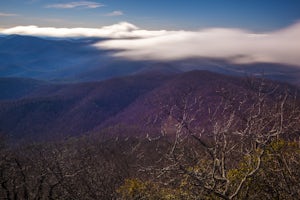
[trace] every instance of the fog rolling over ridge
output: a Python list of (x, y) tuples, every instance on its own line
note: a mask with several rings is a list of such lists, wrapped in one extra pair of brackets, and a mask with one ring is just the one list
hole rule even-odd
[[(161, 32), (161, 34), (150, 37), (146, 36), (134, 40), (130, 39), (110, 40), (101, 42), (95, 46), (106, 49), (120, 49), (121, 51), (114, 55), (139, 60), (178, 60), (188, 58), (200, 57), (209, 58), (226, 59), (232, 62), (241, 64), (250, 63), (263, 62), (287, 64), (291, 65), (300, 66), (300, 57), (299, 53), (300, 49), (300, 23), (296, 23), (286, 28), (280, 30), (269, 32), (258, 33), (236, 28), (210, 28), (197, 31), (169, 31)], [(146, 34), (148, 32), (144, 30)]]
[(257, 33), (239, 29), (221, 28), (214, 28), (192, 31), (144, 30), (130, 23), (124, 22), (110, 26), (106, 26), (98, 29), (74, 28), (46, 28), (34, 26), (22, 26), (3, 30), (0, 39), (0, 57), (5, 58), (0, 60), (0, 77), (21, 77), (52, 81), (69, 82), (103, 80), (113, 77), (141, 73), (154, 70), (179, 72), (200, 69), (208, 70), (225, 74), (240, 75), (250, 74), (255, 75), (262, 75), (273, 79), (285, 81), (295, 84), (299, 84), (300, 77), (299, 56), (299, 44), (300, 27), (298, 23), (276, 31), (261, 33)]
[(57, 28), (51, 27), (21, 26), (7, 29), (2, 31), (3, 34), (16, 34), (49, 37), (99, 37), (108, 39), (93, 45), (101, 49), (118, 50), (122, 51), (114, 54), (114, 56), (137, 60), (176, 60), (199, 57), (200, 58), (225, 59), (238, 64), (263, 62), (266, 63), (278, 63), (299, 66), (300, 58), (299, 54), (300, 50), (299, 44), (300, 42), (300, 22), (295, 23), (285, 28), (267, 32), (255, 32), (243, 29), (215, 27), (193, 31), (177, 30), (167, 31), (169, 30), (148, 30), (140, 28), (127, 22), (121, 22), (121, 23), (96, 29), (82, 28)]

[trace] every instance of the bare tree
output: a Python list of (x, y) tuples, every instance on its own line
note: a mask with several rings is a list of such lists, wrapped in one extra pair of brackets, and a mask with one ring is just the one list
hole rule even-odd
[(213, 195), (222, 199), (228, 199), (246, 198), (249, 187), (248, 182), (256, 177), (257, 173), (261, 170), (266, 152), (272, 142), (276, 142), (283, 138), (288, 138), (295, 137), (295, 134), (299, 133), (300, 113), (298, 95), (295, 90), (293, 92), (287, 88), (283, 89), (274, 85), (270, 86), (262, 80), (260, 81), (255, 80), (249, 83), (251, 87), (248, 92), (242, 91), (231, 92), (221, 87), (217, 92), (219, 96), (219, 103), (216, 105), (207, 105), (207, 98), (195, 96), (192, 91), (185, 91), (185, 93), (174, 105), (166, 104), (162, 107), (164, 115), (168, 115), (164, 128), (164, 133), (167, 134), (165, 130), (173, 131), (173, 142), (166, 156), (170, 163), (157, 170), (157, 177), (162, 177), (165, 173), (165, 177), (169, 177), (171, 185), (178, 180), (173, 176), (182, 177), (178, 179), (188, 178), (188, 182), (195, 190), (199, 190), (197, 195)]
[(127, 159), (126, 155), (122, 150), (126, 150), (127, 144), (123, 144), (119, 147), (114, 140), (97, 140), (94, 138), (74, 138), (69, 140), (55, 143), (30, 144), (4, 149), (0, 149), (0, 154), (1, 158), (0, 163), (0, 199), (26, 199), (30, 200), (55, 199), (115, 199), (117, 189), (129, 174)]

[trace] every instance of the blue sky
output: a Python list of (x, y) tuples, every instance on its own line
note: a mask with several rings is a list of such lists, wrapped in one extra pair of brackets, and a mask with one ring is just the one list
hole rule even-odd
[(14, 0), (13, 0), (0, 0), (0, 34), (15, 34), (45, 37), (103, 37), (108, 39), (94, 46), (101, 49), (119, 50), (113, 56), (136, 60), (177, 60), (191, 58), (214, 58), (230, 60), (231, 62), (240, 64), (260, 62), (275, 63), (281, 63), (300, 67), (300, 0)]
[(98, 27), (113, 24), (122, 21), (126, 21), (141, 27), (149, 29), (179, 29), (192, 30), (209, 27), (224, 27), (239, 28), (257, 31), (267, 31), (274, 30), (288, 26), (300, 20), (300, 0), (150, 0), (93, 0), (87, 1), (73, 0), (3, 0), (0, 3), (0, 28), (6, 28), (21, 25), (32, 25), (62, 27)]

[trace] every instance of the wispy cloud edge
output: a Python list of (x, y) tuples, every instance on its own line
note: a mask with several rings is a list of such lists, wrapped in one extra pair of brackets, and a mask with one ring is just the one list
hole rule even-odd
[(0, 17), (12, 17), (21, 16), (19, 14), (11, 13), (0, 12)]
[(100, 3), (89, 1), (79, 1), (75, 2), (75, 1), (73, 2), (57, 4), (51, 4), (44, 6), (47, 8), (65, 9), (82, 8), (94, 9), (95, 8), (103, 7), (104, 5)]
[(120, 10), (116, 10), (114, 11), (113, 11), (109, 13), (108, 12), (105, 16), (113, 17), (114, 16), (120, 16), (124, 15), (124, 12)]

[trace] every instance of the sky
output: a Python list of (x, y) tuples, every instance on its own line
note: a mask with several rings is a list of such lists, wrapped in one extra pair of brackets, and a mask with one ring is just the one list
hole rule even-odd
[(300, 0), (150, 0), (89, 0), (85, 1), (77, 0), (0, 0), (0, 28), (7, 28), (22, 25), (30, 25), (58, 27), (83, 27), (94, 28), (117, 23), (123, 21), (129, 22), (145, 29), (160, 29), (175, 30), (173, 29), (195, 30), (200, 28), (217, 27), (224, 27), (239, 28), (257, 31), (268, 31), (282, 28), (294, 23), (300, 19)]
[(106, 40), (94, 45), (95, 48), (117, 50), (112, 56), (136, 60), (176, 60), (192, 58), (210, 58), (225, 59), (235, 63), (253, 63), (262, 62), (287, 64), (300, 67), (300, 0), (150, 0), (93, 0), (89, 1), (77, 0), (0, 0), (0, 34), (14, 34), (50, 37), (104, 37)]

